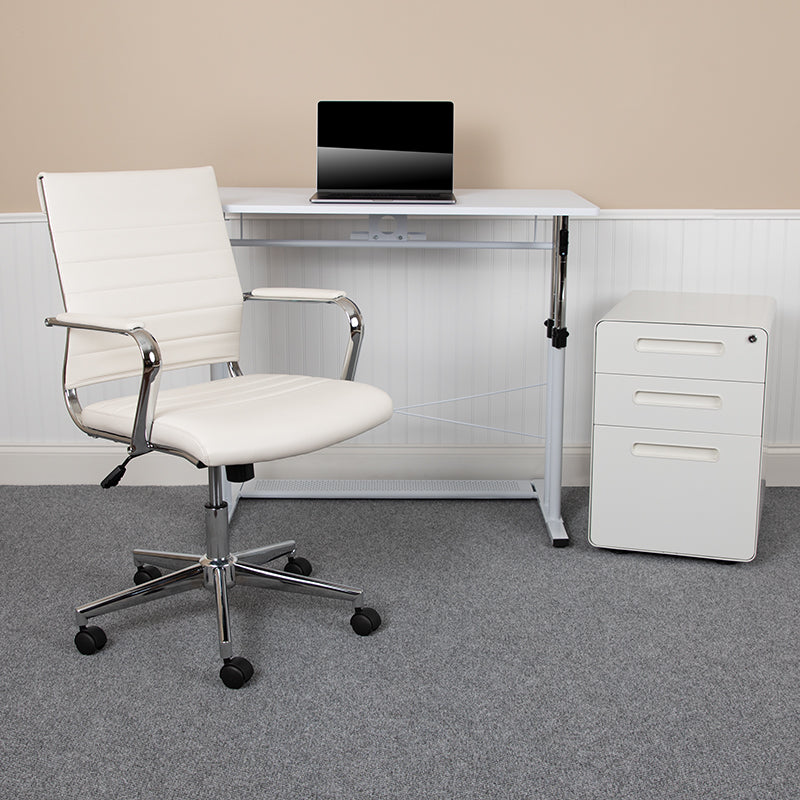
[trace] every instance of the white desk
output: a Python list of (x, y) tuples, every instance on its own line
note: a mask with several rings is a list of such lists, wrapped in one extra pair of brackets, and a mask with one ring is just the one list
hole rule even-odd
[[(542, 481), (534, 480), (533, 484), (553, 546), (565, 546), (570, 542), (561, 517), (564, 375), (565, 351), (568, 333), (565, 322), (565, 311), (569, 216), (597, 216), (598, 207), (570, 191), (513, 189), (503, 190), (456, 190), (457, 203), (449, 205), (399, 204), (313, 204), (308, 200), (315, 191), (311, 188), (222, 188), (219, 193), (227, 216), (261, 215), (285, 217), (314, 215), (325, 216), (367, 217), (369, 230), (354, 233), (350, 239), (310, 240), (245, 239), (242, 235), (231, 240), (235, 246), (461, 248), (552, 249), (550, 312), (544, 326), (552, 347), (548, 349), (547, 378), (547, 401), (544, 475)], [(420, 237), (408, 230), (408, 217), (452, 217), (553, 218), (552, 239), (548, 241), (435, 241)], [(394, 217), (395, 224), (390, 233), (380, 221), (386, 217)]]
[(456, 190), (457, 203), (453, 204), (310, 203), (309, 199), (315, 190), (310, 188), (223, 187), (220, 192), (224, 209), (228, 214), (332, 214), (345, 215), (396, 214), (414, 216), (484, 216), (517, 217), (590, 216), (597, 215), (598, 208), (571, 191), (564, 190), (492, 189)]

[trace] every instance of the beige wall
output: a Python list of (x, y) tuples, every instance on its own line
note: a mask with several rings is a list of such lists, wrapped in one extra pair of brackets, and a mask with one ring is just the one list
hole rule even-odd
[(380, 0), (71, 0), (2, 0), (2, 34), (0, 53), (0, 105), (2, 120), (0, 212), (38, 210), (34, 178), (39, 170), (127, 169), (212, 163), (224, 185), (313, 185), (314, 177), (315, 102), (319, 99), (453, 99), (456, 107), (456, 186), (570, 188), (606, 208), (800, 208), (800, 104), (798, 100), (800, 4), (792, 0), (427, 0), (384, 2)]

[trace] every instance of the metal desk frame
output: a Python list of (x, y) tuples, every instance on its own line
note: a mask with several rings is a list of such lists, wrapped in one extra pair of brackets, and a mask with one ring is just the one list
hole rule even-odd
[[(565, 357), (568, 332), (566, 325), (566, 285), (569, 242), (569, 216), (597, 216), (598, 208), (574, 193), (562, 190), (456, 190), (457, 203), (452, 205), (379, 204), (310, 204), (309, 199), (314, 189), (256, 188), (223, 188), (219, 189), (224, 210), (229, 218), (239, 215), (240, 236), (231, 240), (234, 246), (324, 247), (329, 248), (393, 247), (402, 248), (551, 249), (551, 284), (549, 316), (544, 323), (549, 341), (547, 368), (545, 452), (544, 477), (532, 482), (552, 544), (557, 547), (567, 546), (570, 541), (561, 516)], [(548, 242), (535, 241), (434, 241), (408, 231), (408, 217), (508, 217), (527, 218), (552, 217), (552, 240)], [(367, 217), (370, 230), (353, 232), (350, 239), (314, 240), (246, 239), (243, 235), (243, 219), (249, 215), (262, 216), (326, 215)], [(394, 220), (393, 228), (387, 231), (384, 221), (387, 216)]]

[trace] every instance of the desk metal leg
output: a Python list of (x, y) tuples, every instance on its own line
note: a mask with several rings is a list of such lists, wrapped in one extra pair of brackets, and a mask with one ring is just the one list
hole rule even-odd
[(561, 515), (562, 463), (563, 433), (564, 375), (565, 352), (563, 348), (550, 347), (548, 353), (547, 382), (547, 411), (543, 491), (537, 493), (542, 512), (553, 546), (564, 547), (570, 543)]
[(570, 543), (561, 515), (565, 358), (566, 343), (568, 334), (565, 323), (566, 273), (568, 245), (568, 217), (554, 217), (553, 224), (553, 239), (550, 317), (545, 323), (550, 344), (548, 348), (546, 430), (544, 475), (541, 492), (536, 490), (545, 523), (554, 546), (563, 547)]

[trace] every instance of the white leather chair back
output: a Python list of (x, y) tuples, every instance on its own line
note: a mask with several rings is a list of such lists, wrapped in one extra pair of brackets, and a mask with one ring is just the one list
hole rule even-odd
[[(163, 370), (239, 359), (242, 291), (225, 225), (213, 168), (209, 167), (170, 170), (92, 173), (43, 173), (38, 181), (42, 206), (47, 213), (66, 311), (137, 322), (154, 334), (161, 348)], [(129, 336), (73, 330), (69, 334), (65, 381), (66, 388), (141, 374), (141, 357)]]

